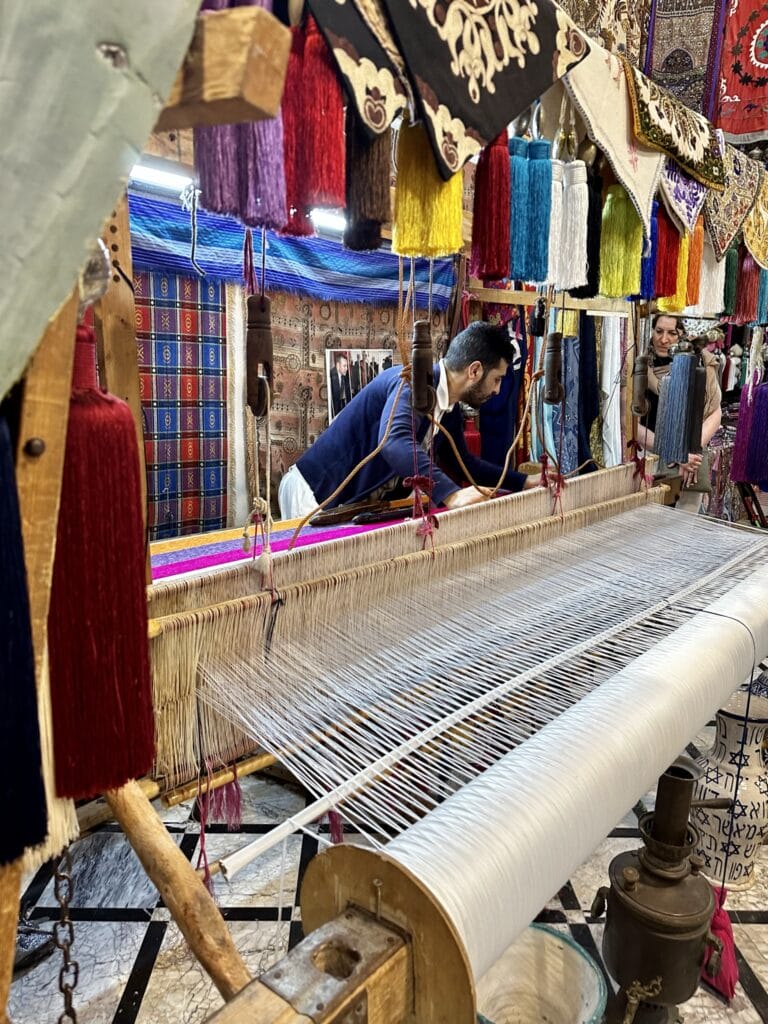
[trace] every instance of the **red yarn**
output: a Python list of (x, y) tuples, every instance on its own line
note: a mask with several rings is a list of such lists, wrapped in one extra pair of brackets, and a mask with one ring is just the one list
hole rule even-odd
[(475, 180), (472, 245), (470, 268), (471, 275), (480, 279), (497, 280), (509, 277), (510, 269), (510, 162), (507, 143), (507, 133), (505, 128), (482, 152), (478, 162)]
[(760, 280), (760, 268), (745, 245), (741, 244), (739, 252), (739, 262), (736, 289), (736, 301), (733, 319), (734, 323), (740, 325), (746, 324), (757, 320), (758, 297)]
[(145, 586), (145, 550), (137, 440), (132, 414), (126, 403), (95, 388), (95, 350), (91, 330), (78, 329), (78, 377), (71, 396), (48, 626), (56, 785), (59, 796), (87, 798), (147, 772), (154, 757), (154, 728), (148, 646)]
[(284, 150), (284, 163), (288, 220), (281, 233), (297, 236), (312, 235), (312, 225), (308, 215), (307, 179), (303, 138), (306, 118), (303, 114), (302, 78), (305, 38), (303, 30), (299, 25), (291, 28), (292, 42), (285, 82), (282, 104)]
[(723, 908), (727, 894), (727, 889), (714, 887), (715, 891), (716, 907), (709, 929), (715, 937), (720, 939), (723, 945), (718, 972), (714, 976), (708, 975), (707, 970), (712, 954), (711, 949), (708, 953), (701, 974), (703, 980), (728, 1000), (733, 998), (739, 978), (739, 967), (736, 959), (734, 935), (728, 912)]
[(677, 286), (677, 275), (679, 251), (681, 241), (679, 232), (661, 202), (658, 211), (658, 252), (655, 275), (654, 288), (656, 297), (672, 296), (676, 294)]
[(307, 20), (303, 59), (302, 91), (303, 107), (303, 120), (301, 126), (301, 141), (305, 147), (306, 199), (308, 207), (319, 206), (337, 208), (345, 208), (345, 167), (344, 100), (331, 55), (314, 19), (310, 16)]

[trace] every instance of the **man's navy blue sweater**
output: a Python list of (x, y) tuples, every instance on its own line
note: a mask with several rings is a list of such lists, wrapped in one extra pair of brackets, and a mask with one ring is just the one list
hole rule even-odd
[[(395, 366), (380, 373), (359, 392), (295, 464), (320, 503), (332, 493), (359, 462), (377, 447), (385, 433), (401, 380), (401, 367)], [(430, 464), (429, 454), (420, 446), (430, 424), (430, 419), (412, 412), (410, 387), (407, 382), (402, 388), (393, 416), (391, 430), (382, 451), (362, 468), (329, 507), (362, 500), (395, 477), (402, 478), (415, 475), (429, 476)], [(498, 482), (502, 467), (475, 457), (468, 452), (464, 439), (462, 413), (458, 403), (441, 419), (441, 424), (451, 435), (461, 456), (475, 483), (484, 486), (493, 486)], [(434, 466), (432, 473), (434, 483), (432, 497), (436, 505), (442, 505), (446, 497), (459, 488), (462, 472), (449, 443), (439, 431), (434, 444), (435, 456), (445, 471)], [(509, 470), (502, 484), (503, 490), (520, 491), (526, 479), (524, 474)], [(434, 367), (435, 388), (439, 381), (439, 364)]]

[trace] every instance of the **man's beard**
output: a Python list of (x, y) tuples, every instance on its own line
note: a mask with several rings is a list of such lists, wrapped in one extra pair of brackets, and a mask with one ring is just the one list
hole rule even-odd
[(461, 402), (468, 405), (474, 409), (479, 409), (489, 397), (484, 387), (484, 377), (483, 380), (477, 382), (469, 387), (464, 393), (461, 398)]

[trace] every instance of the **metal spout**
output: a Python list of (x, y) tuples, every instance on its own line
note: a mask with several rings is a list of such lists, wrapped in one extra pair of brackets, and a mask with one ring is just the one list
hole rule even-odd
[(686, 845), (690, 812), (694, 785), (701, 773), (693, 761), (686, 758), (680, 758), (659, 778), (652, 830), (653, 839), (669, 846), (682, 847)]

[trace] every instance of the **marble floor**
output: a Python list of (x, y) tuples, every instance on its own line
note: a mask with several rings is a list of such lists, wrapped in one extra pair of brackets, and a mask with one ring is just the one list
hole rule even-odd
[[(76, 934), (72, 952), (80, 967), (74, 1005), (81, 1024), (154, 1024), (168, 1022), (199, 1024), (221, 1005), (220, 997), (189, 953), (178, 930), (117, 825), (107, 824), (81, 839), (72, 848), (74, 891), (70, 913)], [(238, 875), (230, 885), (219, 876), (214, 879), (216, 899), (248, 967), (255, 974), (262, 972), (303, 937), (296, 901), (303, 872), (319, 845), (317, 832), (291, 838)], [(738, 951), (740, 984), (730, 1006), (703, 986), (683, 1008), (685, 1024), (755, 1024), (768, 1021), (768, 850), (765, 846), (757, 884), (745, 894), (728, 897)], [(601, 966), (602, 924), (590, 918), (590, 906), (597, 887), (606, 883), (608, 863), (617, 852), (639, 846), (637, 818), (654, 799), (650, 793), (618, 825), (539, 914), (538, 920), (570, 934)], [(241, 845), (245, 839), (268, 832), (275, 824), (306, 805), (305, 793), (288, 783), (262, 776), (243, 779), (243, 821), (239, 833), (230, 833), (222, 823), (207, 826), (205, 848), (209, 861)], [(14, 1024), (52, 1024), (59, 1019), (62, 1003), (58, 985), (60, 953), (54, 955), (15, 977), (11, 992), (10, 1017)], [(31, 924), (49, 930), (58, 916), (53, 884), (53, 866), (48, 864), (29, 881), (23, 899), (24, 915)], [(191, 803), (169, 810), (156, 805), (182, 852), (197, 865), (202, 835)], [(708, 728), (688, 750), (707, 748), (713, 730)]]

